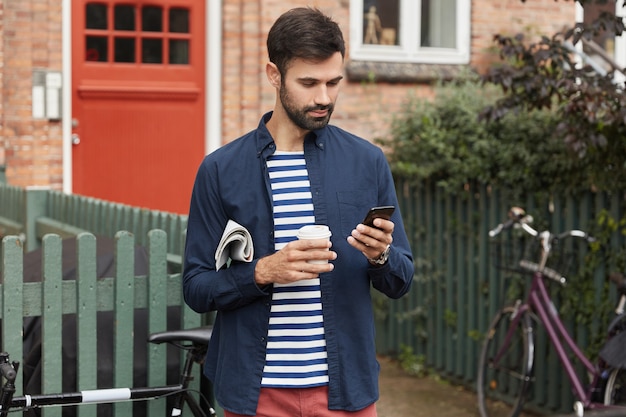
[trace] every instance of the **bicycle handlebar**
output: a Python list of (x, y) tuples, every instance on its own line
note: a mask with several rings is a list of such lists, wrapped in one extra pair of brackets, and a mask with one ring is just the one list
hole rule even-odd
[(595, 241), (596, 239), (585, 232), (581, 230), (571, 230), (558, 234), (554, 234), (548, 231), (540, 232), (533, 228), (530, 224), (533, 220), (532, 216), (525, 214), (525, 212), (522, 208), (516, 207), (512, 207), (508, 212), (509, 219), (488, 232), (490, 237), (495, 237), (504, 230), (510, 229), (512, 227), (521, 227), (525, 232), (534, 237), (540, 236), (544, 235), (548, 237), (550, 241), (557, 240), (567, 237), (576, 237), (583, 238), (590, 243)]

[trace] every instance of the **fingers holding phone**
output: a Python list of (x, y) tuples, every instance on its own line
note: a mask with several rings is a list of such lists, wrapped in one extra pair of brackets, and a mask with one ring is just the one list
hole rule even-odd
[[(395, 206), (381, 206), (377, 207), (374, 207), (369, 210), (362, 223), (363, 224), (370, 227), (377, 227), (373, 222), (378, 218), (386, 220), (390, 220), (391, 216), (395, 210)], [(378, 227), (380, 229), (382, 227)]]
[(394, 224), (390, 219), (396, 207), (390, 206), (381, 206), (370, 209), (361, 224), (357, 225), (348, 238), (348, 243), (363, 253), (369, 259), (376, 258), (382, 253), (387, 250), (387, 248), (392, 242), (392, 236), (394, 228)]

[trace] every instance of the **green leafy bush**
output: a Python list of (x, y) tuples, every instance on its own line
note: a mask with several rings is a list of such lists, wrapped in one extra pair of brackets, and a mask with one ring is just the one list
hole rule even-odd
[(536, 192), (558, 192), (588, 190), (591, 186), (591, 180), (585, 177), (585, 162), (570, 151), (563, 141), (552, 136), (559, 121), (551, 110), (538, 110), (520, 113), (508, 113), (496, 121), (479, 120), (480, 112), (500, 98), (500, 94), (494, 86), (483, 85), (474, 76), (437, 86), (434, 100), (428, 101), (415, 97), (409, 97), (402, 112), (393, 120), (389, 138), (377, 138), (377, 142), (389, 149), (389, 161), (395, 174), (418, 183), (424, 180), (435, 181), (449, 191), (462, 190), (464, 185), (475, 181), (489, 184), (510, 192), (516, 196)]

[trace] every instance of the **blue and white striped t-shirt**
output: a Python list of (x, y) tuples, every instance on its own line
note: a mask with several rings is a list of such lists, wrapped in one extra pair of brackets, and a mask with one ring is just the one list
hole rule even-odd
[[(274, 284), (267, 342), (266, 362), (261, 383), (263, 387), (314, 387), (328, 384), (328, 374), (327, 355), (322, 312), (320, 281), (319, 278), (284, 285)], [(297, 239), (297, 232), (300, 227), (315, 223), (310, 185), (303, 152), (276, 152), (267, 162), (272, 191), (275, 228), (275, 249), (279, 250), (291, 241)]]

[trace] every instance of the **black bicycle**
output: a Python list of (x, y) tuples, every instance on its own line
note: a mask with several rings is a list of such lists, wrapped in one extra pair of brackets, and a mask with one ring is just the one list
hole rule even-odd
[(3, 379), (0, 391), (0, 417), (6, 417), (11, 412), (51, 406), (63, 406), (85, 404), (101, 404), (124, 401), (148, 400), (169, 397), (173, 397), (173, 405), (170, 410), (170, 416), (181, 416), (185, 405), (187, 405), (194, 417), (202, 417), (217, 416), (215, 411), (206, 397), (202, 393), (197, 401), (189, 390), (189, 382), (193, 379), (192, 370), (194, 363), (201, 364), (204, 360), (212, 330), (212, 326), (205, 326), (191, 329), (159, 332), (150, 335), (148, 342), (156, 344), (168, 343), (186, 351), (186, 357), (178, 384), (153, 387), (96, 389), (77, 392), (34, 395), (13, 396), (16, 392), (15, 385), (19, 362), (11, 361), (7, 352), (0, 353), (0, 373)]

